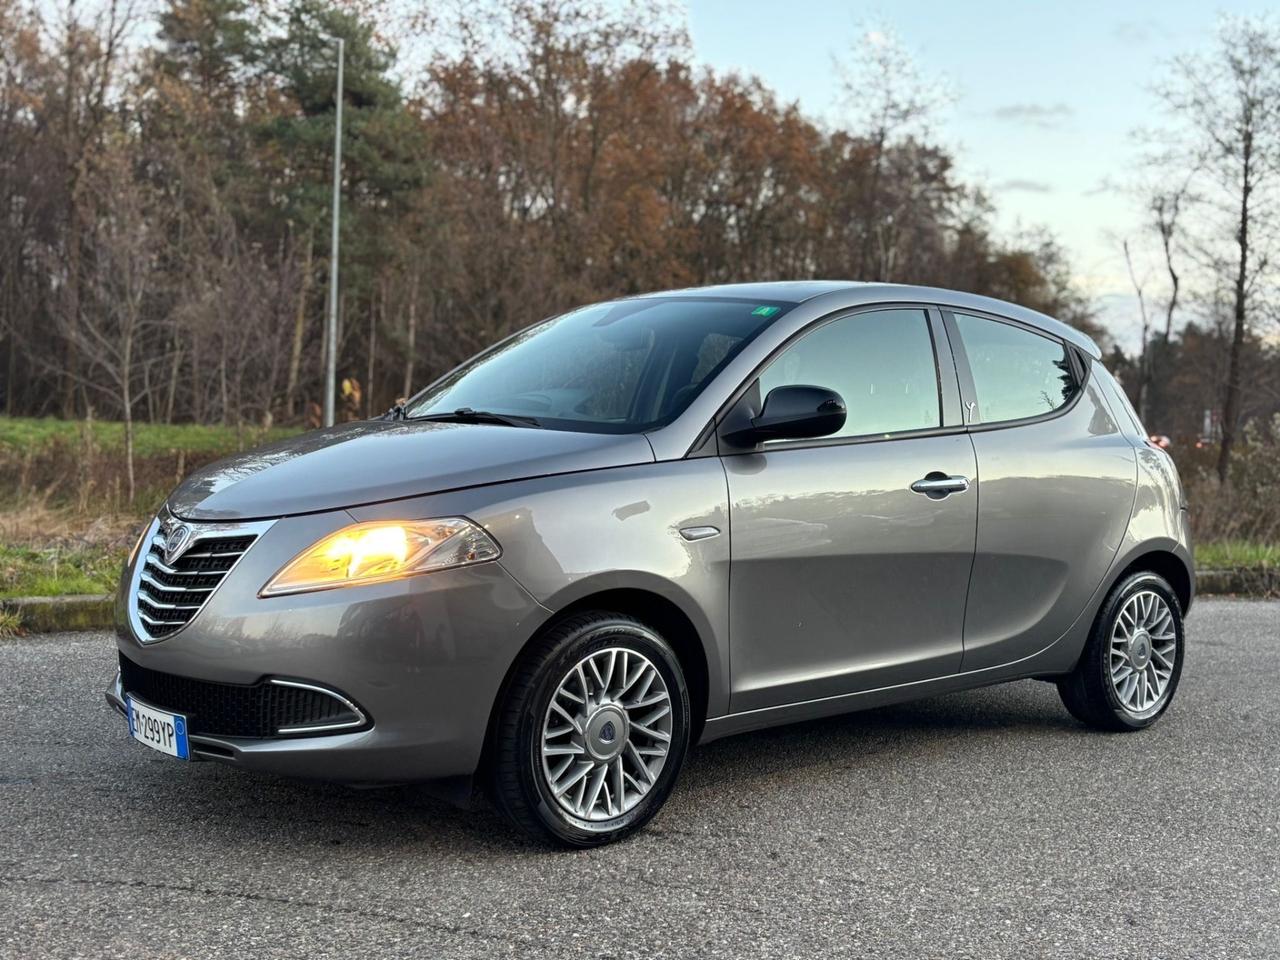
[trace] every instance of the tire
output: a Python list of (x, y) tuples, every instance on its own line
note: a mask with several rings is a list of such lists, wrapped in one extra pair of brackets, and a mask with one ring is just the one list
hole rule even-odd
[(672, 791), (686, 755), (690, 731), (689, 695), (681, 667), (671, 647), (655, 630), (627, 615), (602, 610), (575, 614), (556, 623), (524, 652), (507, 684), (492, 733), (488, 782), (492, 802), (513, 825), (536, 839), (576, 848), (598, 846), (618, 840), (643, 827), (658, 811)]
[(1102, 730), (1123, 732), (1142, 729), (1154, 723), (1167, 709), (1177, 689), (1182, 671), (1185, 647), (1183, 620), (1178, 597), (1165, 579), (1151, 572), (1138, 572), (1123, 578), (1112, 590), (1100, 610), (1081, 657), (1074, 671), (1057, 682), (1059, 693), (1069, 712), (1084, 724)]

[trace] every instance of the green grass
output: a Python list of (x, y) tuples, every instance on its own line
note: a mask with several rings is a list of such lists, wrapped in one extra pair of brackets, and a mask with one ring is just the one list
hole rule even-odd
[[(282, 427), (266, 431), (248, 426), (238, 432), (235, 427), (183, 424), (179, 425), (135, 423), (135, 455), (142, 458), (184, 450), (190, 453), (223, 454), (299, 433), (300, 428)], [(122, 449), (124, 444), (124, 427), (122, 423), (110, 421), (74, 421), (51, 418), (17, 418), (0, 416), (0, 452), (39, 452), (60, 444), (75, 446), (83, 444), (86, 430), (90, 430), (95, 445), (104, 450)]]
[(1280, 567), (1280, 544), (1273, 544), (1243, 541), (1220, 541), (1207, 543), (1198, 543), (1195, 547), (1196, 566), (1200, 569), (1218, 569), (1242, 567), (1251, 568)]
[(19, 635), (21, 631), (21, 618), (16, 612), (4, 610), (0, 610), (0, 639), (3, 639)]
[(115, 589), (125, 557), (122, 551), (115, 546), (33, 547), (0, 544), (0, 599), (37, 596), (57, 596), (110, 593)]

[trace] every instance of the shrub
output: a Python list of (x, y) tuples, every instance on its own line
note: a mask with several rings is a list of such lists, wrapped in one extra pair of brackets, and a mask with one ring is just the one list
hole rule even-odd
[(1270, 546), (1280, 544), (1280, 414), (1265, 425), (1254, 421), (1246, 425), (1232, 459), (1229, 483), (1220, 484), (1205, 451), (1190, 451), (1178, 457), (1190, 509), (1193, 534), (1197, 540), (1207, 542), (1230, 541)]

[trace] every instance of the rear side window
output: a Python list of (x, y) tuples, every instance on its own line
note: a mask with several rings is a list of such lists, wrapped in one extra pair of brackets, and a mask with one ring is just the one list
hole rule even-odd
[(787, 385), (815, 385), (836, 391), (846, 403), (847, 420), (837, 437), (872, 436), (935, 428), (941, 424), (937, 371), (926, 313), (922, 310), (896, 309), (855, 314), (832, 321), (806, 334), (780, 354), (760, 375), (761, 400), (775, 387)]
[[(1148, 434), (1124, 389), (1114, 377), (1103, 367), (1099, 364), (1102, 375), (1099, 379), (1105, 382), (1108, 393), (1119, 407), (1121, 412), (1120, 418), (1122, 433), (1141, 439), (1146, 439)], [(1124, 421), (1126, 416), (1131, 423), (1132, 429), (1125, 429)]]
[(1052, 412), (1068, 404), (1080, 389), (1064, 343), (1014, 325), (956, 312), (954, 316), (973, 377), (977, 406), (974, 422), (992, 423), (1032, 418)]

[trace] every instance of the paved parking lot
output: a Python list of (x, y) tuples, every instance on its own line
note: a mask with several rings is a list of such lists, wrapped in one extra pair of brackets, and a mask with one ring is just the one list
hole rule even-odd
[(1089, 733), (1068, 718), (1051, 686), (1032, 681), (730, 739), (695, 751), (676, 795), (647, 831), (623, 845), (592, 852), (550, 852), (516, 838), (490, 811), (458, 812), (409, 788), (372, 792), (249, 776), (214, 764), (180, 765), (126, 740), (122, 721), (101, 700), (114, 655), (108, 636), (88, 634), (0, 643), (0, 957), (514, 956), (599, 957), (1274, 957), (1280, 955), (1280, 603), (1203, 600), (1190, 619), (1191, 650), (1180, 696), (1160, 724), (1139, 736)]

